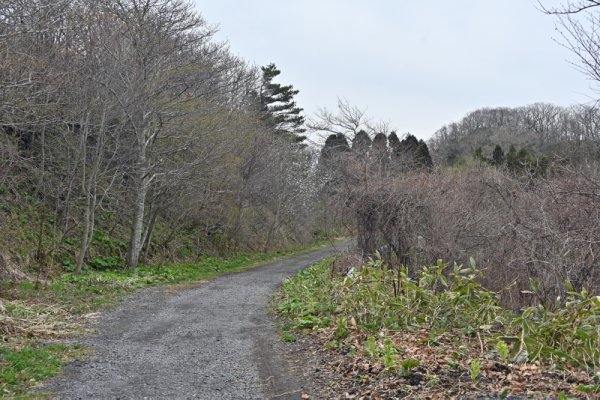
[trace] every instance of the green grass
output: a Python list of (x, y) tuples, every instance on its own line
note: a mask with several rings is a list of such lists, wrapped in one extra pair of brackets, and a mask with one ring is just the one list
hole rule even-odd
[(23, 390), (32, 387), (39, 383), (60, 373), (62, 366), (66, 363), (80, 358), (84, 355), (85, 351), (80, 345), (70, 346), (62, 344), (53, 344), (45, 346), (39, 343), (33, 343), (17, 349), (12, 349), (6, 346), (0, 346), (0, 397), (24, 398), (39, 397), (35, 395), (27, 396)]
[(194, 263), (180, 263), (155, 266), (143, 266), (130, 270), (85, 271), (78, 275), (66, 273), (58, 277), (48, 284), (2, 282), (0, 288), (4, 294), (4, 298), (12, 300), (21, 300), (31, 303), (54, 304), (68, 308), (71, 313), (80, 314), (94, 311), (111, 304), (118, 302), (123, 296), (136, 290), (151, 286), (181, 284), (190, 283), (212, 279), (222, 274), (242, 271), (291, 255), (324, 245), (320, 243), (288, 250), (265, 253), (245, 253), (226, 258), (205, 257)]

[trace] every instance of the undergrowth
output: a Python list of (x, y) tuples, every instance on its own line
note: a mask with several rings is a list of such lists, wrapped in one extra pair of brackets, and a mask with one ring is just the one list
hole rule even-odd
[(581, 389), (598, 393), (600, 380), (600, 297), (591, 295), (585, 290), (576, 293), (569, 285), (568, 298), (560, 300), (553, 311), (540, 306), (526, 308), (517, 314), (501, 307), (498, 295), (478, 284), (481, 273), (477, 269), (473, 260), (468, 268), (439, 261), (410, 276), (406, 268), (390, 269), (379, 259), (375, 259), (345, 275), (337, 276), (332, 273), (329, 260), (304, 270), (284, 283), (281, 300), (278, 305), (279, 313), (287, 317), (287, 324), (294, 330), (324, 331), (328, 339), (327, 347), (337, 349), (347, 354), (362, 356), (381, 365), (386, 371), (400, 375), (407, 375), (421, 362), (407, 357), (408, 352), (404, 332), (421, 339), (423, 347), (438, 349), (443, 342), (458, 348), (446, 361), (449, 366), (463, 364), (465, 373), (475, 383), (480, 381), (480, 360), (492, 360), (503, 365), (518, 365), (522, 364), (547, 365), (556, 370), (576, 369), (584, 372), (593, 382)]
[(151, 286), (166, 284), (175, 284), (199, 281), (213, 278), (224, 273), (240, 271), (323, 244), (319, 243), (311, 246), (266, 253), (245, 253), (226, 258), (204, 257), (193, 263), (182, 263), (152, 266), (142, 266), (129, 270), (87, 270), (78, 275), (70, 273), (66, 273), (48, 282), (0, 282), (0, 299), (25, 301), (31, 304), (51, 305), (66, 308), (69, 313), (80, 314), (93, 311), (105, 305), (115, 303), (123, 295), (135, 290)]

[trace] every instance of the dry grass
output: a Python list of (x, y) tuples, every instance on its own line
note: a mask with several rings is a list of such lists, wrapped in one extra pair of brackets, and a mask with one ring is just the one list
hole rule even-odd
[(64, 338), (88, 332), (89, 328), (84, 327), (86, 322), (93, 318), (95, 314), (88, 314), (81, 316), (74, 315), (67, 308), (54, 304), (29, 304), (25, 301), (0, 299), (0, 333), (2, 342), (15, 346), (26, 341), (37, 340), (52, 340)]

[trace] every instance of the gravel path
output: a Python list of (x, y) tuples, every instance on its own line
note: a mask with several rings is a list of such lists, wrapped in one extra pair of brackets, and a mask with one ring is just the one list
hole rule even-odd
[(338, 245), (305, 253), (245, 272), (226, 275), (196, 287), (169, 294), (162, 288), (147, 289), (129, 297), (120, 308), (102, 316), (98, 322), (99, 334), (82, 338), (78, 341), (96, 352), (86, 361), (69, 364), (62, 375), (47, 384), (41, 391), (56, 393), (56, 398), (65, 399), (297, 399), (302, 395), (304, 383), (290, 372), (285, 358), (274, 350), (279, 339), (275, 324), (268, 314), (269, 302), (272, 294), (285, 277), (293, 275), (303, 268), (344, 249), (348, 245)]

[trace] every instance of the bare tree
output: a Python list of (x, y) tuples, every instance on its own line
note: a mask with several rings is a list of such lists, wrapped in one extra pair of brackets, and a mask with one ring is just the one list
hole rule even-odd
[(138, 263), (142, 245), (147, 194), (153, 182), (158, 176), (163, 158), (159, 156), (163, 140), (177, 141), (184, 149), (186, 140), (178, 122), (186, 112), (184, 107), (206, 94), (206, 88), (197, 83), (206, 81), (212, 71), (207, 57), (219, 56), (220, 48), (207, 44), (214, 31), (191, 10), (191, 4), (178, 0), (106, 0), (98, 11), (107, 14), (106, 20), (117, 25), (112, 37), (106, 37), (100, 45), (111, 65), (120, 65), (120, 71), (107, 71), (104, 83), (112, 89), (114, 100), (120, 106), (132, 135), (131, 189), (132, 193), (132, 220), (127, 263), (128, 267), (135, 267)]
[(559, 6), (551, 7), (546, 6), (542, 0), (538, 0), (538, 4), (541, 10), (543, 10), (545, 13), (557, 15), (568, 15), (580, 13), (587, 10), (600, 6), (600, 1), (594, 0), (570, 0)]
[(333, 111), (324, 108), (320, 109), (314, 117), (310, 118), (306, 126), (313, 132), (321, 133), (322, 139), (331, 134), (335, 135), (340, 134), (345, 136), (350, 140), (361, 130), (367, 130), (371, 132), (369, 119), (366, 114), (366, 111), (361, 109), (356, 106), (350, 104), (348, 100), (344, 99), (338, 99), (337, 110)]
[(597, 84), (600, 82), (600, 14), (599, 10), (600, 2), (593, 0), (570, 0), (557, 7), (546, 7), (541, 0), (538, 2), (542, 11), (548, 14), (557, 16), (558, 20), (558, 28), (563, 40), (563, 45), (571, 51), (575, 56), (577, 61), (572, 64)]
[(129, 268), (137, 265), (141, 257), (149, 260), (159, 252), (170, 256), (198, 254), (217, 248), (228, 252), (231, 248), (265, 248), (307, 238), (311, 220), (309, 212), (314, 191), (314, 160), (299, 145), (281, 143), (260, 117), (258, 71), (230, 53), (226, 44), (213, 41), (214, 29), (192, 11), (192, 5), (184, 0), (18, 0), (0, 3), (0, 180), (1, 201), (19, 202), (24, 198), (33, 205), (34, 233), (37, 264), (72, 262), (77, 273), (90, 261), (108, 256), (125, 260)]

